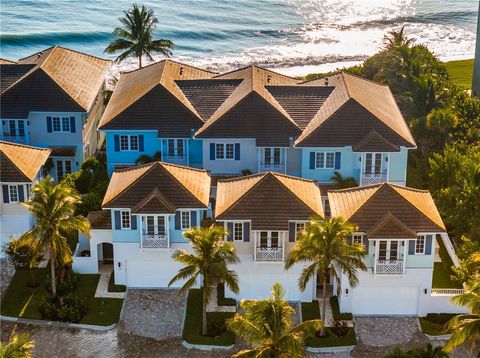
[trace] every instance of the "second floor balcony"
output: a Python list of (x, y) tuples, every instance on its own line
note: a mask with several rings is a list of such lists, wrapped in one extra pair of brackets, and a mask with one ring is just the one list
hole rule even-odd
[(404, 260), (376, 260), (374, 269), (376, 274), (400, 274), (404, 273)]
[(168, 248), (170, 247), (169, 232), (168, 218), (164, 215), (140, 215), (141, 221), (140, 240), (141, 248), (148, 249), (157, 249)]
[(260, 162), (259, 165), (259, 172), (271, 171), (281, 173), (286, 173), (286, 165), (285, 163), (275, 162)]
[(388, 176), (387, 171), (384, 171), (380, 173), (371, 172), (367, 173), (362, 173), (361, 176), (361, 181), (360, 185), (362, 186), (378, 184), (387, 182), (388, 178)]
[(188, 158), (186, 155), (173, 155), (165, 154), (162, 158), (163, 161), (169, 163), (175, 164), (188, 166), (189, 163)]
[(288, 232), (278, 231), (253, 231), (254, 241), (255, 244), (254, 249), (254, 261), (271, 262), (280, 262), (284, 261), (285, 253), (285, 238)]
[(154, 248), (152, 249), (161, 248), (169, 248), (170, 245), (169, 240), (168, 234), (164, 233), (152, 233), (142, 232), (141, 243), (141, 247), (144, 248)]

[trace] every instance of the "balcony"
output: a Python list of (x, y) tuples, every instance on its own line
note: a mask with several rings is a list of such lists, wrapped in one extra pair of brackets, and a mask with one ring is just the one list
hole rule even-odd
[(256, 247), (255, 258), (256, 261), (265, 261), (270, 262), (279, 261), (283, 261), (284, 252), (282, 247)]
[(286, 167), (285, 163), (259, 163), (259, 172), (274, 171), (272, 172), (286, 173)]
[(27, 136), (26, 135), (20, 136), (22, 135), (12, 135), (9, 133), (3, 133), (2, 138), (3, 141), (11, 142), (21, 144), (29, 144), (29, 141)]
[(175, 164), (188, 166), (188, 160), (187, 156), (183, 155), (164, 155), (162, 160), (165, 162)]
[(141, 242), (141, 247), (144, 248), (150, 249), (169, 248), (169, 239), (167, 234), (148, 234), (142, 233)]
[(384, 173), (363, 173), (361, 177), (361, 184), (362, 186), (378, 184), (382, 183), (387, 182), (387, 172), (382, 172)]
[(375, 274), (400, 274), (404, 273), (404, 261), (402, 260), (377, 260), (375, 264)]

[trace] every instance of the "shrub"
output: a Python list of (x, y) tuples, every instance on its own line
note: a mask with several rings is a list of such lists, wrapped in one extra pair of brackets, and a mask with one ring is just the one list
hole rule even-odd
[(105, 165), (99, 163), (93, 172), (90, 185), (91, 188), (95, 187), (97, 184), (103, 181), (108, 181), (109, 180), (107, 170), (105, 166)]
[(348, 323), (347, 321), (341, 320), (332, 319), (331, 324), (332, 322), (332, 325), (331, 330), (339, 337), (343, 337), (347, 334), (349, 330)]
[(247, 176), (252, 174), (252, 171), (249, 169), (243, 169), (241, 172), (243, 176)]
[(101, 203), (103, 199), (95, 192), (91, 192), (87, 194), (85, 194), (82, 198), (82, 202), (77, 206), (76, 210), (76, 214), (79, 215), (87, 216), (90, 211), (96, 211), (101, 210)]
[(43, 319), (57, 321), (78, 323), (87, 312), (87, 307), (83, 301), (77, 296), (69, 295), (63, 298), (59, 297), (43, 297), (40, 302), (39, 308), (42, 318)]
[[(78, 285), (80, 279), (79, 274), (71, 270), (67, 270), (64, 275), (56, 275), (57, 287), (57, 295), (62, 296), (70, 294)], [(51, 275), (47, 273), (45, 280), (45, 287), (48, 292), (51, 293)]]
[(38, 261), (42, 258), (42, 252), (36, 250), (33, 246), (21, 243), (19, 239), (12, 239), (3, 245), (2, 249), (13, 265), (16, 270), (24, 268), (29, 268), (29, 262)]
[(215, 221), (210, 217), (208, 217), (204, 219), (201, 222), (201, 227), (207, 228), (215, 224)]
[(207, 336), (210, 337), (217, 337), (222, 335), (227, 332), (226, 324), (225, 323), (225, 319), (218, 319), (213, 321), (209, 321), (207, 324)]
[(333, 296), (331, 297), (330, 298), (330, 303), (332, 310), (333, 318), (336, 320), (352, 320), (353, 318), (352, 314), (350, 313), (340, 313), (338, 298), (337, 296)]
[(100, 163), (99, 162), (95, 157), (89, 157), (85, 159), (81, 165), (81, 170), (89, 171), (92, 173), (97, 169)]
[(430, 313), (426, 315), (425, 319), (431, 322), (439, 324), (443, 324), (447, 323), (450, 319), (456, 316), (456, 314), (444, 313)]

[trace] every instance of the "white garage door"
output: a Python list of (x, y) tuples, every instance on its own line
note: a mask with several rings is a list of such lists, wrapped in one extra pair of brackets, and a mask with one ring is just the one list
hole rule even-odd
[[(167, 288), (169, 283), (173, 276), (177, 274), (181, 266), (171, 261), (167, 262), (168, 261), (131, 261), (127, 260), (126, 265), (126, 286), (133, 288)], [(173, 287), (181, 287), (182, 281), (172, 286)]]
[(385, 287), (367, 286), (365, 287), (359, 287), (354, 289), (352, 298), (353, 302), (353, 313), (360, 315), (417, 315), (418, 311), (419, 288), (410, 286), (402, 287)]

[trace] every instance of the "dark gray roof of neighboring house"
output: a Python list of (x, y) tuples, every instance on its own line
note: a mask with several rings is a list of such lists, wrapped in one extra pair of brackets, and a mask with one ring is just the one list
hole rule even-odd
[(111, 230), (112, 228), (111, 215), (111, 211), (109, 210), (99, 210), (101, 211), (97, 211), (89, 212), (87, 218), (90, 223), (91, 229), (100, 229)]
[(23, 65), (15, 64), (0, 64), (0, 93), (2, 93), (21, 78), (28, 73), (36, 65), (32, 64), (27, 64)]
[(75, 157), (76, 153), (76, 146), (48, 146), (51, 150), (51, 152), (50, 156), (53, 157)]

